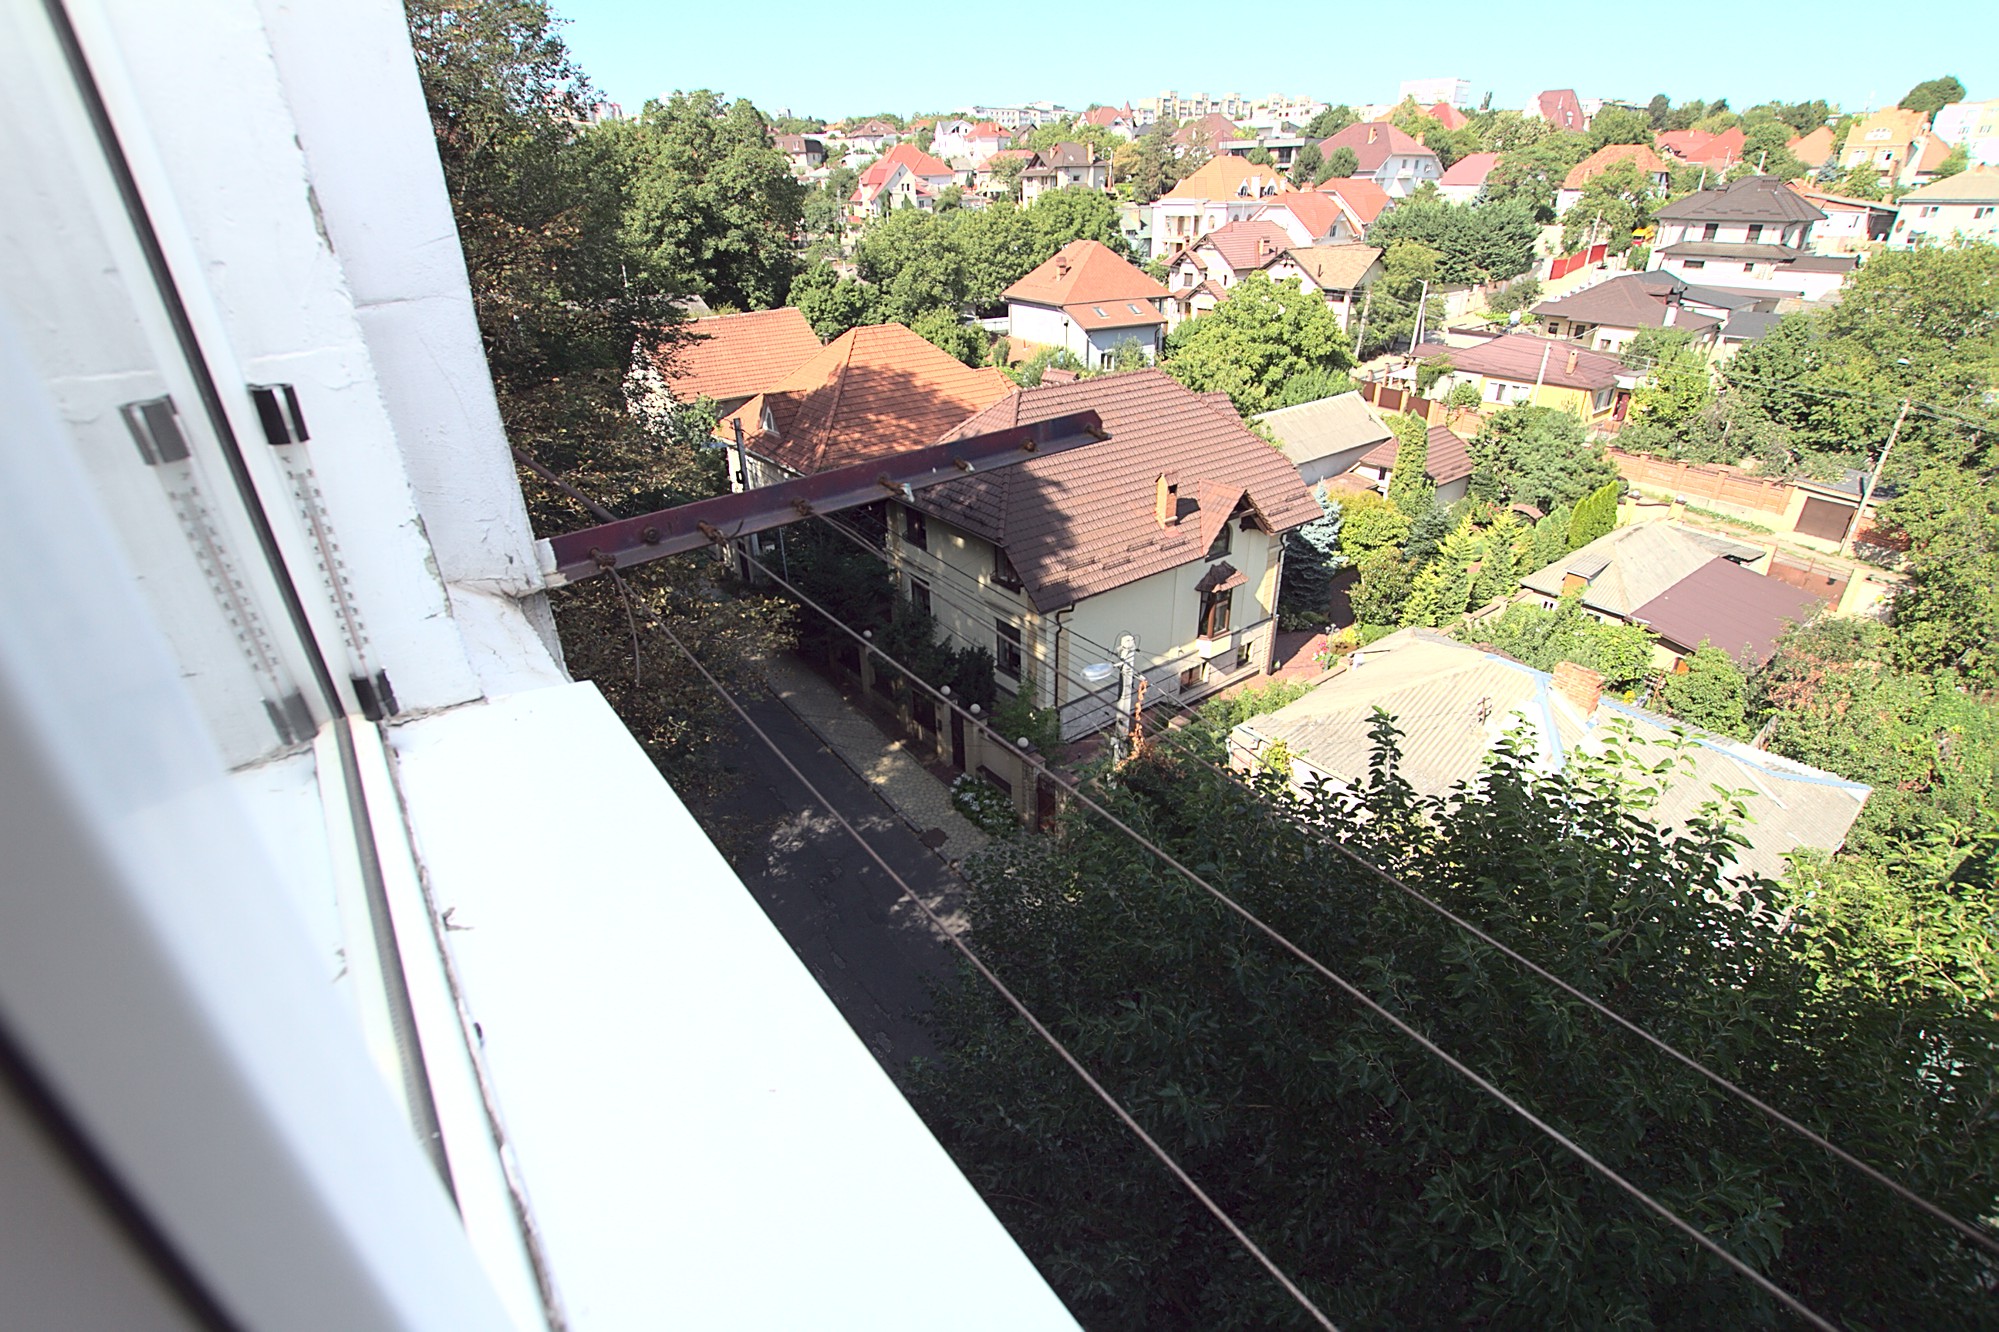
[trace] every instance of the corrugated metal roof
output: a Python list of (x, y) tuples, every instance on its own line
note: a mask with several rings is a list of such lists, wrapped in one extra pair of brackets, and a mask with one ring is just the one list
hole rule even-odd
[(1571, 573), (1589, 580), (1581, 593), (1583, 605), (1626, 619), (1637, 609), (1717, 557), (1746, 562), (1762, 556), (1763, 550), (1674, 524), (1654, 522), (1621, 527), (1521, 579), (1524, 588), (1555, 598), (1562, 595), (1564, 577)]

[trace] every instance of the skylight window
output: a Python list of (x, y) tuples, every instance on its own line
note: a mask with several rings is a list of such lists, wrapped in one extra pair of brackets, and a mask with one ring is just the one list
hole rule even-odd
[(1102, 308), (1093, 306), (1092, 308), (1095, 315), (1100, 318), (1104, 318), (1108, 317)]

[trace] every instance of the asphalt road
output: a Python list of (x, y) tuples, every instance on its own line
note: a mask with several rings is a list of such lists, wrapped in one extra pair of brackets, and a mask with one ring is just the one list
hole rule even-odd
[[(733, 858), (752, 894), (857, 1033), (891, 1074), (898, 1075), (913, 1056), (935, 1051), (920, 1018), (930, 1007), (928, 984), (951, 978), (957, 956), (879, 868), (760, 740), (741, 727), (737, 743), (722, 755), (722, 763), (742, 778), (725, 802), (751, 825), (771, 830)], [(745, 699), (745, 708), (906, 882), (946, 919), (956, 921), (958, 881), (881, 799), (779, 701)]]

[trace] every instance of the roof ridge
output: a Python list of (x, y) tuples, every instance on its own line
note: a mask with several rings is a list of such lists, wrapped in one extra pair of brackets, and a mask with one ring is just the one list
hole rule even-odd
[(832, 397), (822, 419), (813, 426), (816, 441), (813, 453), (813, 471), (817, 471), (824, 457), (831, 433), (831, 427), (837, 416), (853, 354), (863, 329), (855, 329), (831, 378)]

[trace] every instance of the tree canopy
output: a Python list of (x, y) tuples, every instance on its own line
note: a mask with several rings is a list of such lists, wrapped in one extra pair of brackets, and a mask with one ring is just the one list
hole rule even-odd
[(1198, 392), (1226, 392), (1244, 416), (1271, 409), (1279, 402), (1288, 381), (1300, 375), (1342, 372), (1354, 364), (1351, 345), (1334, 312), (1320, 296), (1303, 292), (1295, 278), (1277, 283), (1262, 273), (1252, 273), (1237, 284), (1214, 310), (1183, 321), (1169, 334), (1163, 366), (1173, 377)]
[(1898, 104), (1900, 108), (1918, 111), (1931, 118), (1944, 106), (1964, 100), (1967, 94), (1963, 83), (1954, 76), (1944, 76), (1917, 83), (1905, 94)]
[(1509, 279), (1529, 271), (1534, 264), (1539, 228), (1532, 208), (1521, 200), (1456, 204), (1439, 200), (1432, 202), (1407, 201), (1379, 216), (1367, 231), (1368, 243), (1385, 246), (1397, 240), (1416, 241), (1438, 252), (1437, 279), (1447, 283), (1482, 283)]
[(1504, 408), (1489, 415), (1469, 448), (1475, 467), (1472, 489), (1498, 503), (1525, 502), (1547, 513), (1560, 505), (1575, 505), (1595, 490), (1619, 480), (1601, 445), (1588, 444), (1582, 423), (1572, 414), (1557, 409), (1523, 404)]

